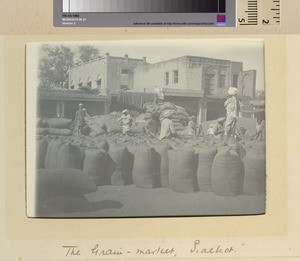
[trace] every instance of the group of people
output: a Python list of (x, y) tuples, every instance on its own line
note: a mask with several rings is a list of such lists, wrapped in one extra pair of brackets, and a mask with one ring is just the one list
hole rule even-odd
[[(224, 136), (226, 137), (224, 138), (232, 136), (236, 139), (239, 139), (239, 135), (244, 134), (246, 130), (242, 128), (240, 132), (236, 129), (237, 120), (242, 106), (241, 102), (237, 98), (238, 90), (234, 87), (229, 87), (228, 93), (230, 97), (226, 100), (224, 104), (226, 111), (226, 117), (218, 118), (215, 123), (210, 126), (207, 133), (208, 135), (212, 135), (217, 138), (220, 138)], [(256, 124), (256, 132), (254, 137), (257, 141), (258, 139), (262, 140), (264, 139), (265, 127), (264, 121), (262, 118), (258, 118)]]
[[(215, 123), (210, 125), (207, 131), (207, 135), (211, 135), (217, 138), (225, 137), (225, 139), (231, 137), (238, 139), (239, 134), (236, 129), (237, 119), (241, 109), (241, 105), (237, 98), (238, 90), (234, 87), (230, 87), (228, 91), (229, 97), (224, 104), (226, 111), (226, 117), (218, 118)], [(150, 120), (146, 123), (145, 128), (146, 132), (153, 137), (156, 137), (159, 133), (159, 140), (167, 139), (178, 136), (173, 123), (171, 119), (173, 114), (172, 110), (168, 110), (161, 115), (157, 112), (153, 112)], [(81, 135), (86, 125), (85, 117), (88, 115), (86, 110), (81, 103), (80, 103), (75, 115), (75, 130)], [(129, 135), (133, 120), (127, 109), (122, 111), (122, 116), (117, 120), (122, 127), (122, 131), (124, 135)], [(193, 136), (197, 135), (202, 136), (204, 135), (201, 124), (196, 124), (196, 116), (191, 116), (188, 123), (187, 132), (188, 136)], [(255, 139), (264, 139), (264, 121), (261, 119), (257, 119)], [(156, 103), (161, 101), (160, 97), (154, 101)]]

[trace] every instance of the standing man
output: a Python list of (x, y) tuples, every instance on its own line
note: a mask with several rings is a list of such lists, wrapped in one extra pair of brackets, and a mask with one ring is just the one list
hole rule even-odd
[(76, 111), (75, 116), (75, 128), (77, 132), (77, 133), (81, 135), (83, 126), (84, 126), (84, 121), (85, 123), (84, 117), (83, 104), (81, 103), (79, 103), (79, 109)]
[(192, 116), (188, 119), (190, 119), (188, 123), (188, 135), (191, 136), (195, 136), (197, 134), (197, 130), (198, 126), (195, 122), (196, 118), (195, 116)]
[(175, 134), (175, 129), (172, 120), (170, 119), (172, 115), (172, 111), (168, 111), (166, 112), (165, 112), (162, 118), (161, 125), (161, 130), (159, 140), (161, 140), (165, 138), (172, 138)]
[(158, 104), (164, 101), (164, 95), (161, 87), (155, 86), (154, 93), (155, 91), (155, 95), (154, 102), (156, 104)]
[(230, 94), (230, 98), (228, 98), (224, 104), (227, 113), (226, 115), (224, 135), (228, 137), (233, 136), (234, 138), (235, 134), (235, 130), (236, 124), (240, 109), (239, 101), (237, 99), (237, 95), (238, 91), (237, 88), (233, 87), (230, 87), (228, 91), (229, 96)]
[(257, 141), (260, 137), (260, 141), (262, 141), (264, 138), (265, 124), (264, 120), (260, 119), (257, 119), (256, 127), (256, 131), (255, 138)]
[(132, 118), (130, 114), (129, 114), (127, 109), (126, 109), (122, 111), (122, 115), (119, 119), (118, 121), (121, 123), (122, 127), (122, 131), (124, 135), (128, 133), (130, 130), (130, 129), (132, 122)]

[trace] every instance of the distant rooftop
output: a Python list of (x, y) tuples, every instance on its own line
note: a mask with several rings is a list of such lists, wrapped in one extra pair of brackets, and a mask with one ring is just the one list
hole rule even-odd
[(107, 96), (104, 96), (99, 94), (87, 93), (82, 90), (78, 90), (60, 89), (47, 89), (39, 88), (37, 91), (37, 95), (39, 99), (56, 100), (80, 100), (85, 101), (83, 100), (90, 101), (105, 101), (111, 99)]

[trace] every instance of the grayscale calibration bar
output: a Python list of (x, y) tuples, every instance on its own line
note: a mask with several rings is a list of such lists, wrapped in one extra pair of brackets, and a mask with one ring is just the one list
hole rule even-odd
[(236, 0), (53, 0), (54, 6), (54, 26), (59, 27), (222, 27), (235, 27), (236, 23)]
[(226, 0), (63, 0), (63, 12), (122, 12), (145, 13), (218, 13), (225, 13), (226, 7)]

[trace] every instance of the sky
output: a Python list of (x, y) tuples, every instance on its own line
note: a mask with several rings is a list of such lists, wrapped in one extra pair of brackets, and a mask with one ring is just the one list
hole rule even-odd
[(126, 53), (131, 58), (138, 58), (147, 57), (147, 62), (152, 63), (158, 62), (179, 57), (186, 55), (197, 56), (219, 59), (225, 59), (233, 61), (243, 62), (244, 70), (257, 70), (257, 75), (256, 90), (264, 90), (264, 48), (263, 41), (257, 40), (248, 40), (234, 39), (230, 40), (216, 39), (209, 39), (193, 40), (195, 39), (183, 40), (179, 39), (177, 40), (132, 40), (112, 41), (90, 42), (72, 42), (58, 43), (61, 44), (66, 44), (74, 48), (78, 45), (85, 45), (90, 44), (98, 48), (99, 48), (101, 55), (108, 52), (112, 56), (119, 56), (123, 57)]

